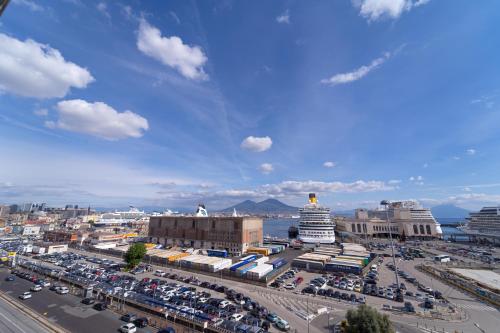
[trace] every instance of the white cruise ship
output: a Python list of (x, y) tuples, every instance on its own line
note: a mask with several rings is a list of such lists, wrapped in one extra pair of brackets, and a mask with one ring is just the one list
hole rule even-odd
[(335, 224), (330, 215), (330, 208), (321, 206), (318, 203), (314, 193), (309, 193), (309, 203), (299, 210), (300, 217), (299, 222), (299, 229), (298, 238), (302, 243), (319, 244), (332, 244), (335, 240), (335, 236), (334, 232)]
[(147, 216), (147, 215), (144, 211), (140, 211), (136, 208), (131, 206), (129, 211), (121, 211), (123, 212), (117, 211), (113, 212), (105, 213), (101, 215), (99, 221), (95, 221), (95, 226), (120, 225), (126, 225), (127, 223), (139, 220)]
[(482, 235), (487, 236), (500, 237), (500, 206), (496, 207), (483, 207), (479, 212), (471, 213), (466, 226), (461, 229), (466, 233), (472, 235)]

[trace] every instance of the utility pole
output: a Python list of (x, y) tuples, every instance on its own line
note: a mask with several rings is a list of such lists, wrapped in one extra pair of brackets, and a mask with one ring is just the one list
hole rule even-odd
[(390, 224), (389, 213), (389, 208), (390, 202), (387, 200), (382, 200), (380, 204), (384, 206), (386, 211), (386, 219), (388, 224), (389, 230), (389, 234), (391, 246), (391, 250), (394, 268), (396, 283), (397, 284), (397, 288), (396, 292), (400, 292), (400, 287), (398, 275), (398, 270), (395, 258), (394, 247), (394, 245), (392, 235), (392, 228)]

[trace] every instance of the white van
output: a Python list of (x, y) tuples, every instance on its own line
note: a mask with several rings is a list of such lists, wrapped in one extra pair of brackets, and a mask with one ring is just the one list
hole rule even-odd
[(375, 264), (373, 264), (370, 269), (372, 271), (376, 272), (377, 270), (377, 265)]

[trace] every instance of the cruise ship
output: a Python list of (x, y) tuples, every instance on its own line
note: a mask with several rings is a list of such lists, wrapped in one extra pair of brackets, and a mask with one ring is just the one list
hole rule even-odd
[(468, 219), (468, 223), (465, 227), (461, 228), (464, 232), (470, 235), (493, 236), (491, 237), (500, 238), (500, 206), (496, 207), (484, 207), (478, 212), (471, 213)]
[(131, 222), (135, 221), (140, 220), (146, 217), (148, 215), (144, 211), (140, 211), (136, 208), (131, 205), (129, 211), (117, 211), (113, 212), (105, 213), (100, 216), (99, 220), (94, 223), (96, 227), (102, 226), (117, 225), (117, 226), (121, 225), (125, 225)]
[(335, 224), (330, 215), (330, 208), (319, 205), (315, 193), (309, 193), (309, 203), (299, 210), (300, 219), (299, 220), (299, 227), (298, 240), (304, 243), (315, 244), (332, 244), (335, 240), (335, 233), (334, 235)]

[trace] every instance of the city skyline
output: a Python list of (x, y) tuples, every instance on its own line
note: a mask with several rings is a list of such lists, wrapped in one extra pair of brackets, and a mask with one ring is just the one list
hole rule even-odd
[(230, 1), (148, 3), (99, 1), (12, 1), (0, 19), (0, 142), (4, 150), (0, 172), (0, 203), (46, 202), (50, 205), (134, 206), (194, 207), (199, 201), (219, 209), (247, 199), (276, 198), (288, 204), (302, 206), (308, 192), (317, 192), (320, 202), (337, 210), (376, 205), (383, 199), (416, 199), (428, 207), (444, 203), (475, 210), (500, 203), (498, 165), (500, 77), (495, 61), (500, 55), (500, 49), (495, 41), (499, 4), (488, 0), (478, 6), (466, 1), (406, 0), (376, 2), (372, 1), (262, 2), (252, 4)]

